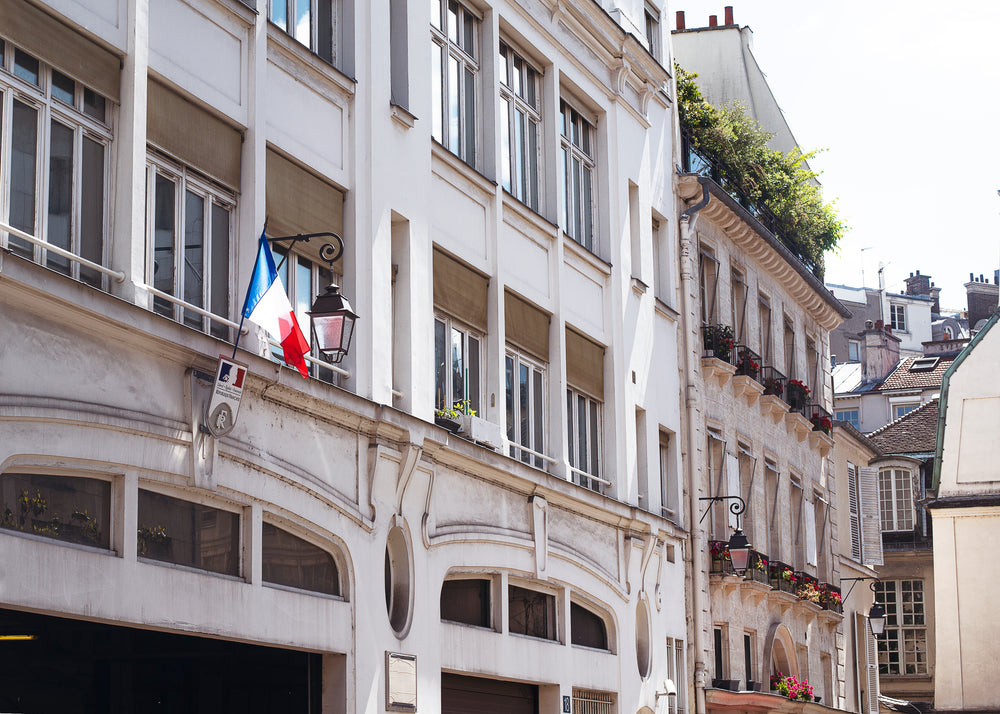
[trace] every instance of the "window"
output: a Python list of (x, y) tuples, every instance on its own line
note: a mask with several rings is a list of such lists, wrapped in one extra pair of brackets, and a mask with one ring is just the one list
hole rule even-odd
[(786, 317), (784, 321), (783, 339), (785, 362), (785, 368), (786, 376), (791, 379), (796, 378), (795, 361), (795, 337), (794, 324)]
[[(100, 94), (9, 43), (0, 41), (0, 188), (0, 217), (13, 227), (92, 262), (105, 264), (110, 157), (112, 104)], [(105, 281), (101, 273), (10, 234), (7, 246), (16, 254), (94, 286), (103, 288)]]
[(332, 64), (337, 61), (335, 40), (337, 33), (336, 0), (269, 0), (268, 18), (279, 28), (302, 44), (308, 47), (325, 61)]
[(848, 340), (847, 347), (848, 345), (848, 362), (856, 362), (860, 361), (860, 341), (856, 340)]
[(940, 358), (936, 357), (924, 357), (913, 360), (909, 368), (909, 372), (920, 372), (931, 371), (940, 363)]
[(574, 602), (571, 605), (571, 644), (605, 650), (609, 650), (606, 624), (601, 616)]
[[(601, 405), (598, 401), (568, 387), (566, 391), (567, 401), (569, 462), (571, 467), (588, 475), (600, 478)], [(584, 486), (593, 490), (600, 490), (601, 482), (574, 472), (574, 479)]]
[(823, 385), (822, 378), (822, 371), (820, 367), (819, 352), (816, 343), (813, 339), (807, 337), (806, 344), (807, 368), (807, 376), (812, 399), (817, 403), (822, 403), (822, 398)]
[(712, 253), (703, 248), (699, 254), (699, 282), (702, 323), (706, 325), (717, 323), (717, 287), (719, 272), (719, 262)]
[(561, 162), (564, 191), (565, 232), (572, 239), (590, 251), (594, 251), (594, 181), (596, 149), (594, 124), (586, 119), (581, 113), (563, 99), (560, 104), (561, 128)]
[(792, 480), (790, 484), (790, 524), (792, 532), (793, 559), (792, 563), (794, 570), (803, 570), (806, 557), (806, 540), (804, 531), (803, 502), (804, 504), (803, 491), (800, 481)]
[(898, 419), (912, 411), (918, 408), (919, 404), (902, 404), (893, 406), (893, 420)]
[(914, 523), (911, 475), (910, 470), (890, 468), (879, 470), (879, 494), (881, 514), (881, 527), (883, 531), (908, 531), (913, 529)]
[(848, 462), (847, 467), (849, 506), (851, 557), (855, 560), (860, 562), (862, 555), (862, 543), (861, 516), (859, 495), (858, 468), (852, 463)]
[(679, 500), (677, 470), (672, 445), (675, 435), (662, 429), (659, 434), (659, 469), (662, 494), (662, 511), (664, 516), (675, 523), (679, 523), (681, 514), (678, 505)]
[(445, 316), (435, 317), (435, 409), (449, 409), (459, 402), (468, 401), (469, 408), (476, 413), (480, 413), (480, 374), (482, 337), (477, 333)]
[(442, 585), (440, 604), (440, 616), (442, 620), (487, 628), (491, 626), (491, 593), (492, 583), (489, 579), (477, 578), (446, 579)]
[(138, 493), (138, 513), (137, 552), (140, 557), (235, 576), (239, 574), (239, 535), (240, 517), (234, 513), (140, 489)]
[(746, 689), (750, 691), (751, 683), (756, 682), (754, 663), (755, 659), (755, 635), (750, 632), (745, 632), (743, 637), (744, 659), (744, 671), (746, 683)]
[(666, 220), (654, 216), (651, 221), (651, 229), (654, 263), (654, 291), (656, 298), (668, 305), (673, 305), (671, 262), (670, 263), (671, 249)]
[(512, 443), (510, 454), (526, 463), (533, 463), (536, 468), (543, 468), (544, 460), (512, 445), (517, 444), (537, 454), (545, 454), (544, 430), (545, 372), (543, 367), (524, 355), (508, 351), (505, 358), (507, 439)]
[(662, 61), (661, 51), (660, 24), (660, 11), (650, 4), (646, 2), (644, 10), (644, 17), (645, 35), (647, 40), (647, 44), (650, 54), (657, 60)]
[[(729, 494), (728, 485), (726, 478), (726, 444), (722, 439), (722, 434), (711, 428), (707, 433), (706, 452), (710, 496), (723, 496)], [(719, 541), (728, 541), (729, 537), (728, 529), (730, 512), (728, 502), (715, 502), (710, 504), (710, 526), (709, 530), (711, 539)]]
[(0, 480), (0, 528), (27, 533), (72, 543), (94, 546), (110, 550), (111, 483), (107, 481), (89, 478), (47, 475), (7, 473)]
[(335, 561), (330, 553), (316, 545), (264, 521), (262, 528), (262, 580), (266, 582), (331, 595), (340, 595), (339, 576)]
[(768, 554), (771, 560), (780, 560), (782, 556), (781, 544), (782, 520), (778, 518), (778, 500), (779, 496), (778, 489), (780, 480), (777, 465), (769, 460), (765, 460), (765, 488), (766, 510), (766, 529), (768, 533)]
[(857, 429), (860, 429), (859, 423), (859, 409), (847, 409), (847, 410), (836, 411), (836, 420), (847, 422)]
[[(179, 299), (190, 305), (228, 320), (230, 316), (230, 249), (234, 228), (235, 197), (190, 170), (150, 153), (147, 165), (147, 185), (150, 282), (156, 290)], [(230, 327), (187, 307), (183, 307), (155, 294), (152, 308), (158, 313), (223, 339), (230, 339)]]
[[(311, 334), (311, 318), (308, 313), (316, 296), (325, 290), (328, 285), (340, 282), (329, 268), (315, 263), (303, 256), (289, 252), (272, 244), (272, 255), (280, 278), (295, 312), (298, 323), (308, 341)], [(337, 377), (335, 372), (314, 363), (308, 363), (310, 375), (325, 382), (334, 383)], [(314, 346), (310, 356), (321, 361), (328, 361), (327, 357)], [(272, 345), (272, 354), (278, 359), (284, 361), (281, 348)]]
[(680, 639), (666, 638), (666, 670), (667, 678), (675, 685), (677, 693), (675, 697), (667, 697), (667, 705), (663, 710), (664, 714), (676, 714), (685, 710), (686, 680), (684, 661), (684, 641)]
[(883, 675), (928, 675), (927, 646), (927, 636), (924, 609), (923, 583), (919, 580), (876, 581), (876, 600), (885, 608), (886, 620), (884, 635), (878, 639), (879, 673)]
[(510, 584), (508, 594), (509, 628), (510, 633), (520, 634), (552, 640), (556, 640), (555, 599), (553, 595), (515, 586)]
[(890, 305), (891, 329), (894, 331), (906, 331), (905, 305), (894, 305)]
[(728, 644), (727, 640), (728, 630), (727, 626), (715, 626), (713, 630), (714, 645), (713, 649), (714, 659), (714, 679), (719, 680), (726, 679), (728, 672)]
[(541, 120), (540, 72), (508, 45), (500, 43), (501, 75), (500, 95), (501, 105), (501, 126), (503, 150), (502, 159), (502, 182), (505, 189), (518, 199), (534, 210), (539, 210), (539, 140)]
[(734, 267), (731, 272), (731, 292), (732, 322), (737, 343), (742, 345), (746, 345), (745, 329), (748, 288), (744, 274)]
[(745, 506), (745, 512), (739, 520), (746, 537), (753, 543), (757, 532), (754, 526), (756, 519), (756, 514), (753, 508), (753, 495), (752, 491), (756, 473), (756, 458), (752, 455), (751, 448), (748, 444), (738, 442), (737, 447), (738, 451), (736, 463), (738, 471), (736, 480), (739, 485), (738, 492), (744, 500)]
[(476, 134), (477, 124), (476, 101), (479, 67), (479, 20), (468, 8), (454, 0), (432, 0), (431, 21), (432, 137), (471, 166), (476, 166)]
[(758, 294), (758, 325), (759, 335), (758, 340), (763, 365), (773, 366), (771, 350), (772, 343), (771, 332), (771, 311), (770, 302), (767, 297), (762, 294)]

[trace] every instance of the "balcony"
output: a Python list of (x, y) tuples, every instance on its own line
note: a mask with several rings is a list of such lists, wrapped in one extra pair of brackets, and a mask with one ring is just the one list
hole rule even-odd
[(709, 544), (711, 559), (710, 575), (723, 575), (723, 576), (736, 575), (734, 570), (729, 554), (727, 541), (720, 541), (710, 540)]
[(736, 347), (732, 328), (726, 325), (714, 324), (702, 326), (702, 368), (707, 380), (715, 379), (721, 387), (733, 376), (736, 370), (734, 364), (736, 356)]
[(761, 412), (766, 417), (770, 416), (775, 424), (779, 423), (787, 412), (788, 406), (784, 399), (785, 387), (787, 379), (782, 373), (772, 366), (763, 366), (760, 373), (763, 393), (759, 400)]
[(819, 404), (809, 404), (806, 412), (812, 425), (812, 431), (809, 435), (810, 443), (813, 449), (818, 449), (824, 457), (830, 452), (834, 443), (832, 436), (832, 415)]
[(770, 561), (769, 568), (769, 578), (771, 587), (777, 590), (788, 593), (794, 594), (796, 589), (798, 579), (791, 566), (779, 561)]
[(756, 403), (764, 390), (762, 378), (762, 361), (759, 355), (744, 345), (737, 345), (735, 352), (735, 358), (734, 363), (736, 371), (732, 379), (733, 388), (735, 398), (743, 397), (750, 407)]
[(765, 585), (770, 585), (769, 560), (766, 554), (760, 552), (755, 550), (750, 551), (749, 566), (746, 572), (745, 579), (761, 583)]
[(843, 605), (842, 594), (840, 588), (828, 583), (823, 583), (820, 589), (821, 591), (820, 604), (824, 610), (839, 614), (843, 614)]

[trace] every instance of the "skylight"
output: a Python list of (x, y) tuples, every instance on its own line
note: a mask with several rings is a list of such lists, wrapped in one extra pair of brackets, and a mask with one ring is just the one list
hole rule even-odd
[(914, 360), (909, 369), (910, 372), (920, 372), (933, 370), (941, 359), (937, 357), (925, 357)]

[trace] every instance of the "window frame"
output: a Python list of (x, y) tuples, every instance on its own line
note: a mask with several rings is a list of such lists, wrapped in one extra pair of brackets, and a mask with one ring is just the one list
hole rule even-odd
[[(572, 386), (566, 386), (567, 406), (567, 437), (568, 459), (570, 467), (586, 472), (587, 476), (571, 471), (575, 483), (600, 493), (603, 482), (602, 469), (603, 457), (603, 401), (596, 398)], [(581, 428), (579, 410), (582, 402), (585, 414), (586, 424), (582, 425), (583, 433), (581, 439)], [(581, 461), (579, 452), (582, 446), (586, 457)]]
[[(875, 598), (885, 609), (886, 620), (884, 634), (877, 639), (878, 653), (878, 670), (880, 675), (897, 677), (926, 677), (929, 673), (927, 619), (925, 593), (922, 580), (918, 579), (877, 580)], [(923, 662), (916, 657), (911, 662), (907, 657), (920, 654), (918, 649), (922, 641), (923, 649)], [(904, 671), (912, 666), (915, 671)], [(895, 653), (896, 661), (891, 661)]]
[(898, 304), (890, 303), (890, 323), (891, 329), (895, 332), (907, 332), (906, 321), (906, 306), (902, 304)]
[[(441, 12), (437, 19), (432, 18), (430, 25), (432, 53), (432, 103), (431, 136), (441, 146), (475, 169), (480, 165), (479, 154), (481, 141), (480, 118), (482, 114), (482, 15), (458, 0), (436, 0)], [(451, 136), (449, 119), (452, 99), (451, 82), (448, 69), (452, 60), (456, 63), (458, 76), (465, 77), (465, 81), (459, 80), (454, 92), (458, 125), (456, 137)], [(450, 4), (458, 8), (456, 23), (457, 38), (451, 38), (448, 29), (448, 17)], [(473, 98), (467, 97), (470, 78)], [(434, 68), (436, 60), (441, 63), (436, 75)], [(469, 40), (472, 44), (471, 50), (462, 44)], [(471, 23), (471, 30), (465, 30), (467, 23)], [(473, 117), (466, 116), (471, 109)], [(471, 137), (473, 146), (468, 145)]]
[[(590, 252), (596, 253), (597, 243), (597, 121), (590, 112), (581, 109), (579, 103), (563, 95), (560, 99), (560, 124), (559, 135), (560, 169), (563, 186), (563, 231), (566, 236)], [(571, 179), (573, 172), (570, 168), (571, 162), (580, 162), (580, 182)], [(587, 177), (589, 177), (590, 192), (587, 196)]]
[[(5, 38), (0, 38), (0, 166), (5, 168), (0, 197), (0, 218), (11, 224), (11, 166), (13, 107), (15, 101), (35, 111), (35, 123), (32, 230), (24, 231), (84, 258), (83, 214), (88, 208), (84, 203), (84, 141), (88, 140), (101, 148), (103, 154), (101, 166), (102, 177), (99, 206), (89, 206), (100, 210), (99, 254), (86, 259), (104, 266), (108, 262), (113, 165), (115, 103), (87, 85), (69, 76)], [(50, 211), (52, 199), (52, 128), (53, 122), (72, 132), (72, 174), (70, 178), (69, 238), (67, 246), (50, 241)], [(9, 234), (6, 238), (6, 247), (16, 254), (75, 279), (103, 290), (108, 288), (106, 275)], [(15, 72), (16, 52), (38, 63), (36, 85)], [(73, 105), (68, 104), (54, 93), (55, 74), (73, 83)], [(99, 119), (86, 111), (88, 91), (102, 102), (104, 120)]]
[[(499, 50), (500, 63), (499, 94), (500, 99), (498, 108), (501, 127), (501, 185), (512, 196), (536, 212), (542, 211), (544, 185), (543, 118), (542, 109), (544, 73), (510, 42), (501, 39)], [(534, 150), (526, 132), (522, 135), (523, 145), (516, 145), (514, 132), (519, 113), (523, 113), (525, 119), (524, 130), (532, 128), (534, 133)], [(515, 86), (526, 87), (528, 82), (534, 82), (534, 106)], [(510, 82), (519, 65), (523, 73), (513, 87)]]
[[(476, 364), (477, 378), (479, 385), (474, 401), (470, 390), (470, 406), (477, 414), (481, 414), (481, 406), (484, 402), (484, 376), (483, 365), (486, 336), (460, 320), (444, 312), (436, 310), (434, 314), (435, 369), (434, 374), (435, 395), (434, 399), (435, 409), (452, 409), (455, 403), (464, 399), (464, 393), (459, 399), (455, 399), (453, 378), (451, 368), (451, 359), (446, 359), (444, 366), (445, 402), (438, 402), (438, 385), (437, 324), (443, 325), (446, 335), (446, 346), (451, 348), (454, 344), (453, 339), (456, 332), (462, 335), (463, 355), (463, 366), (468, 359), (470, 339), (478, 341), (478, 364)], [(469, 384), (465, 383), (464, 387), (468, 390)]]
[[(342, 564), (335, 549), (318, 541), (312, 534), (288, 527), (286, 523), (266, 517), (262, 520), (261, 533), (261, 561), (262, 565), (261, 582), (263, 586), (303, 593), (316, 596), (340, 600), (346, 600), (344, 593), (344, 579), (342, 575)], [(303, 542), (328, 556), (333, 566), (335, 581), (333, 585), (334, 592), (327, 592), (310, 588), (280, 583), (274, 580), (268, 580), (264, 574), (265, 550), (263, 534), (264, 527), (269, 527)]]
[[(194, 168), (170, 159), (150, 145), (147, 150), (146, 169), (146, 281), (155, 288), (156, 254), (156, 225), (157, 177), (161, 176), (174, 185), (173, 228), (173, 265), (174, 271), (172, 291), (161, 290), (185, 302), (185, 241), (186, 197), (189, 192), (203, 200), (203, 240), (202, 265), (210, 265), (211, 269), (203, 272), (212, 279), (202, 278), (201, 303), (198, 307), (211, 313), (216, 317), (231, 321), (234, 309), (234, 273), (232, 266), (235, 238), (238, 234), (238, 211), (237, 196), (230, 190), (203, 176)], [(226, 341), (232, 341), (233, 328), (218, 321), (191, 311), (201, 324), (197, 326), (185, 319), (185, 308), (173, 302), (150, 295), (150, 310), (179, 323)], [(212, 209), (215, 205), (226, 210), (229, 216), (227, 255), (223, 264), (213, 265)], [(225, 269), (225, 293), (228, 303), (226, 315), (214, 313), (211, 305), (215, 269)]]
[(659, 62), (663, 61), (662, 51), (661, 11), (649, 2), (644, 2), (644, 31), (648, 46), (647, 48), (651, 56)]
[[(118, 531), (120, 525), (117, 516), (120, 506), (119, 480), (105, 474), (76, 471), (72, 473), (42, 470), (18, 470), (0, 472), (0, 489), (6, 490), (5, 480), (9, 479), (81, 481), (92, 487), (98, 484), (107, 489), (103, 494), (81, 494), (85, 498), (98, 498), (106, 495), (105, 507), (100, 514), (95, 514), (93, 520), (107, 541), (107, 545), (95, 539), (74, 539), (65, 531), (60, 535), (61, 526), (72, 526), (74, 519), (88, 522), (92, 520), (86, 508), (82, 513), (76, 508), (65, 522), (59, 522), (59, 513), (55, 513), (49, 525), (55, 524), (54, 534), (39, 530), (35, 521), (49, 505), (43, 496), (41, 505), (34, 501), (41, 493), (43, 486), (33, 483), (13, 498), (16, 503), (33, 489), (37, 495), (20, 507), (24, 509), (20, 517), (26, 521), (20, 527), (14, 523), (15, 513), (6, 506), (0, 513), (0, 533), (40, 539), (65, 546), (115, 554), (120, 553)], [(42, 506), (40, 511), (28, 510), (29, 504), (35, 507)], [(29, 519), (32, 521), (30, 530), (23, 529)], [(97, 518), (105, 519), (102, 528)], [(54, 491), (65, 491), (49, 486)], [(74, 497), (81, 492), (75, 490)], [(0, 506), (4, 502), (0, 495)], [(78, 530), (85, 527), (77, 525)]]
[[(275, 6), (279, 3), (275, 0), (267, 0), (267, 20), (285, 35), (307, 48), (319, 58), (336, 67), (339, 60), (339, 51), (342, 46), (341, 17), (341, 3), (337, 0), (280, 0), (285, 7), (285, 28), (274, 17)], [(291, 29), (294, 23), (288, 21), (296, 15), (296, 5), (302, 3), (309, 5), (309, 42), (305, 42), (299, 37), (296, 29)], [(319, 7), (322, 3), (325, 7), (330, 19), (330, 45), (327, 55), (320, 46), (320, 25), (322, 12)]]
[[(878, 470), (880, 525), (882, 532), (911, 532), (916, 526), (916, 517), (913, 499), (913, 475), (911, 470), (897, 466), (886, 466)], [(891, 519), (886, 516), (891, 512)]]
[(850, 407), (835, 411), (835, 419), (839, 421), (843, 421), (851, 424), (855, 428), (860, 430), (860, 407)]
[[(547, 392), (548, 388), (547, 365), (539, 360), (531, 357), (509, 344), (505, 352), (504, 367), (504, 376), (506, 415), (505, 435), (508, 442), (508, 453), (511, 457), (541, 469), (545, 468), (545, 460), (518, 449), (514, 444), (526, 447), (539, 454), (547, 454), (545, 449), (548, 431), (548, 423)], [(529, 380), (529, 404), (526, 415), (522, 415), (509, 379), (510, 373), (519, 377), (522, 366), (528, 370)], [(528, 445), (513, 437), (516, 426), (526, 418), (528, 423)], [(538, 410), (541, 412), (541, 424), (534, 423)], [(540, 374), (540, 384), (536, 388), (535, 372)], [(508, 374), (508, 363), (512, 368)], [(540, 438), (541, 444), (535, 443)], [(515, 383), (520, 384), (519, 378)]]

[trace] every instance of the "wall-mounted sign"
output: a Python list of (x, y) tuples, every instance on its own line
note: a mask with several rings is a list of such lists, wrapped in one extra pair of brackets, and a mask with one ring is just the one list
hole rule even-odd
[(416, 655), (386, 652), (386, 710), (391, 711), (416, 712), (417, 697)]
[(247, 365), (239, 363), (224, 356), (220, 356), (211, 397), (206, 415), (206, 425), (213, 436), (219, 437), (229, 433), (235, 426), (241, 399), (245, 379), (248, 369)]
[(562, 696), (562, 711), (566, 714), (570, 714), (571, 710), (571, 696)]

